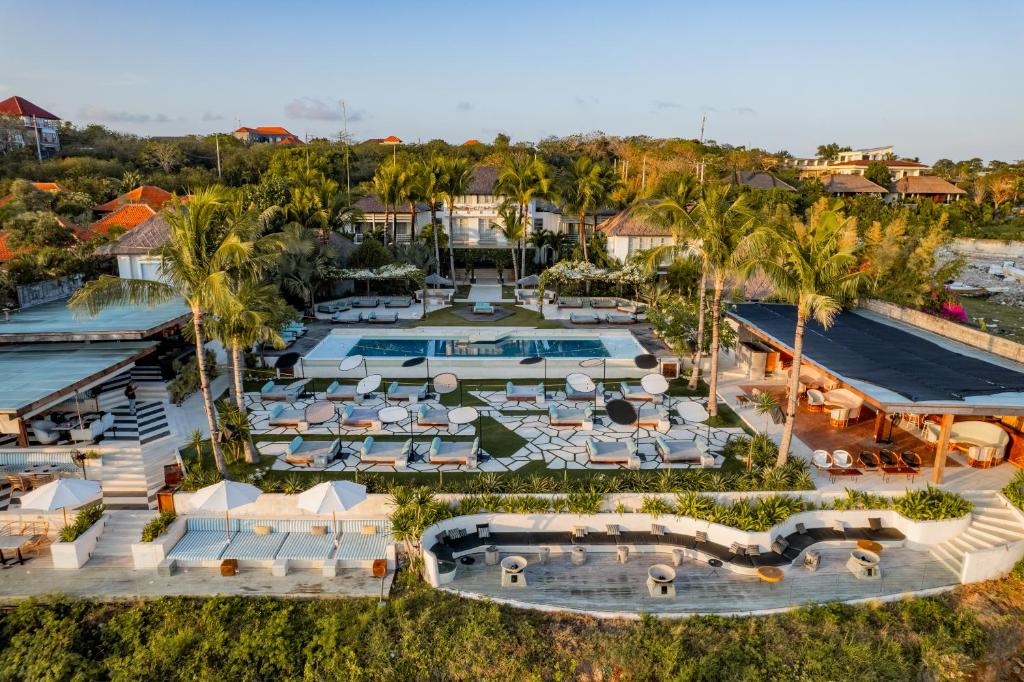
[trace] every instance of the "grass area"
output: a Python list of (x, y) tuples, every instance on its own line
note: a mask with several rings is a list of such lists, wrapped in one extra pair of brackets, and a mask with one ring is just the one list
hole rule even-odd
[(493, 322), (489, 322), (478, 319), (467, 319), (453, 313), (453, 310), (460, 309), (471, 312), (472, 305), (456, 304), (455, 306), (428, 313), (425, 318), (412, 322), (411, 327), (430, 326), (461, 326), (476, 327), (481, 325), (516, 326), (556, 329), (564, 327), (558, 320), (546, 320), (541, 313), (514, 306), (510, 304), (504, 304), (502, 308), (512, 311), (512, 315)]
[(502, 300), (515, 300), (515, 285), (502, 285)]
[(1024, 307), (998, 304), (983, 298), (962, 297), (960, 301), (971, 320), (974, 327), (978, 329), (978, 319), (983, 318), (986, 323), (995, 323), (999, 325), (997, 329), (985, 328), (991, 333), (1024, 343)]
[(0, 614), (0, 663), (7, 679), (48, 680), (136, 680), (144, 670), (148, 679), (177, 680), (498, 680), (830, 680), (839, 681), (1017, 679), (1014, 669), (1024, 638), (1024, 582), (1019, 578), (961, 588), (943, 595), (878, 604), (811, 606), (759, 618), (694, 617), (678, 620), (600, 620), (583, 616), (526, 611), (430, 589), (402, 571), (385, 605), (378, 608), (375, 599), (274, 599), (263, 597), (167, 598), (112, 603), (57, 597), (23, 601)]

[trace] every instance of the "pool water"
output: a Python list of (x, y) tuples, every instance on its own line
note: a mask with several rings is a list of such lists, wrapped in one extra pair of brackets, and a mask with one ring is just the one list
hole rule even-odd
[(580, 357), (611, 357), (610, 351), (600, 339), (579, 339), (557, 340), (510, 338), (493, 343), (483, 342), (466, 343), (451, 339), (394, 339), (362, 338), (352, 346), (347, 355), (363, 355), (367, 357), (413, 357), (417, 356), (440, 357), (476, 357), (483, 356), (506, 357), (524, 357), (539, 356), (549, 358)]

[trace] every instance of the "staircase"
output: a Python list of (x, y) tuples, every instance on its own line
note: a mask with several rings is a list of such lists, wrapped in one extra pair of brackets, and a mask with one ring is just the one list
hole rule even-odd
[(125, 508), (145, 508), (147, 504), (147, 479), (143, 457), (137, 448), (127, 449), (104, 453), (102, 460), (103, 479), (101, 483), (102, 487), (103, 504), (112, 509)]
[(1015, 510), (993, 492), (965, 492), (961, 495), (974, 504), (971, 523), (963, 533), (945, 542), (931, 548), (930, 555), (957, 575), (961, 576), (965, 554), (975, 551), (988, 549), (1024, 540), (1024, 526)]
[(107, 511), (106, 524), (89, 562), (88, 566), (133, 567), (131, 545), (140, 541), (142, 529), (149, 521), (158, 515), (157, 511), (143, 510)]

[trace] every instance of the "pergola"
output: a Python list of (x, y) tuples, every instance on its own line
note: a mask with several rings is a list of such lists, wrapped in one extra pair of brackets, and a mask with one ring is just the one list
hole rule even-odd
[[(369, 281), (376, 280), (404, 280), (412, 282), (420, 288), (425, 288), (426, 275), (421, 269), (411, 264), (403, 263), (401, 264), (390, 264), (375, 268), (350, 268), (341, 270), (340, 277), (350, 279), (361, 279)], [(422, 296), (423, 314), (427, 315), (427, 307), (426, 296)]]
[(554, 288), (557, 294), (562, 286), (572, 282), (600, 281), (637, 286), (647, 280), (647, 275), (640, 263), (628, 263), (620, 268), (601, 268), (585, 261), (561, 261), (542, 272), (537, 283), (537, 293), (538, 299), (543, 299), (544, 293), (547, 288)]
[[(949, 451), (951, 430), (957, 416), (988, 417), (1024, 416), (1024, 367), (980, 351), (955, 348), (955, 341), (940, 345), (922, 335), (854, 313), (843, 312), (827, 330), (812, 321), (807, 323), (804, 336), (803, 362), (858, 396), (875, 412), (875, 440), (880, 441), (886, 416), (894, 414), (927, 415), (938, 417), (940, 426), (932, 481), (941, 484)], [(748, 336), (792, 356), (796, 319), (794, 306), (749, 303), (736, 305), (728, 314)]]

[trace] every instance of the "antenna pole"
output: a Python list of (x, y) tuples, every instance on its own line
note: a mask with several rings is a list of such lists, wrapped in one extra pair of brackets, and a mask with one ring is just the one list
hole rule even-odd
[(216, 155), (218, 178), (220, 179), (222, 178), (221, 159), (219, 141), (219, 133), (215, 135), (216, 151)]
[(707, 115), (705, 111), (702, 116), (700, 131), (700, 144), (704, 144), (704, 138), (706, 119)]

